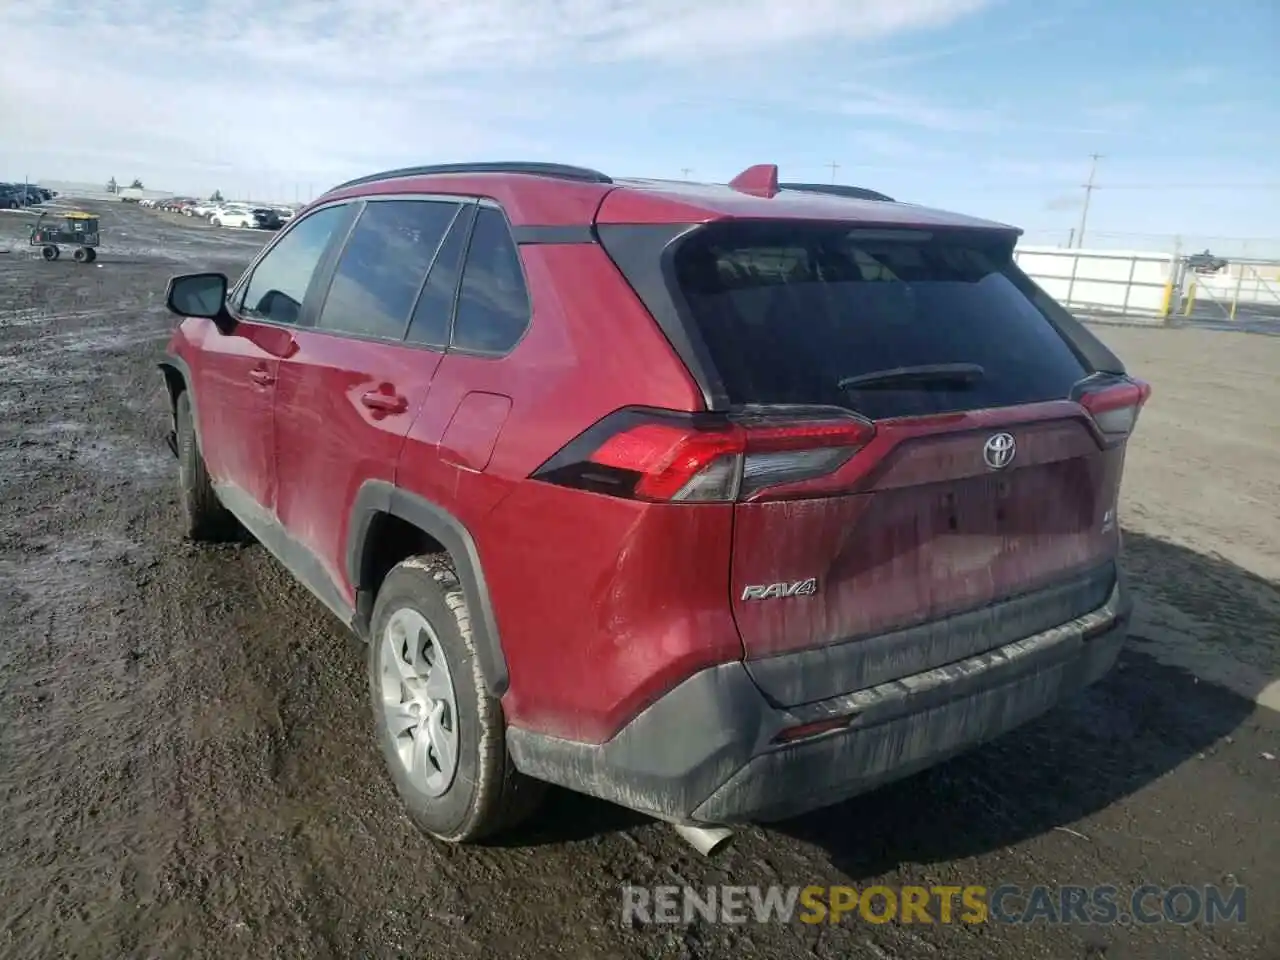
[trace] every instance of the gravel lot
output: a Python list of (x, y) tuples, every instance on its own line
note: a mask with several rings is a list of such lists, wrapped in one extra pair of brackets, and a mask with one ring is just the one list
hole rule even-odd
[[(1135, 640), (1110, 678), (1031, 727), (904, 783), (773, 829), (744, 831), (722, 857), (703, 860), (664, 827), (579, 796), (557, 792), (538, 821), (505, 845), (457, 851), (418, 836), (403, 815), (373, 747), (358, 646), (259, 546), (196, 548), (178, 540), (174, 465), (163, 443), (166, 415), (156, 363), (173, 322), (160, 301), (169, 274), (242, 267), (264, 238), (249, 232), (215, 230), (135, 208), (102, 205), (104, 242), (97, 264), (42, 263), (25, 244), (26, 215), (0, 215), (0, 955), (6, 958), (305, 957), (833, 958), (1003, 960), (1046, 958), (1277, 958), (1280, 947), (1280, 718), (1254, 700), (1274, 698), (1280, 649), (1280, 338), (1212, 331), (1098, 328), (1155, 391), (1131, 450), (1126, 482), (1127, 562), (1140, 600)], [(1248, 919), (1243, 925), (1062, 926), (843, 924), (623, 926), (620, 885), (688, 884), (1117, 884), (1245, 884)]]

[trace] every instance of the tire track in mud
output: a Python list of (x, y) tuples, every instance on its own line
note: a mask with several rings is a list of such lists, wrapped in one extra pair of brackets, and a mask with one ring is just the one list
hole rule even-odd
[[(1257, 759), (1280, 735), (1271, 720), (1245, 703), (1135, 654), (1103, 683), (1029, 728), (905, 783), (794, 822), (742, 831), (724, 857), (705, 861), (662, 826), (585, 798), (554, 791), (542, 815), (517, 836), (491, 846), (459, 850), (428, 842), (405, 819), (371, 742), (362, 649), (258, 546), (197, 547), (180, 542), (157, 359), (171, 324), (158, 299), (176, 258), (249, 256), (249, 247), (136, 210), (110, 212), (134, 249), (158, 251), (153, 262), (109, 263), (89, 276), (0, 260), (0, 854), (0, 956), (17, 960), (39, 957), (424, 957), (721, 958), (952, 957), (969, 960), (1132, 956), (1263, 957), (1278, 928), (1265, 914), (1268, 893), (1280, 892), (1275, 805), (1280, 775)], [(1250, 885), (1255, 922), (1243, 931), (1163, 927), (1127, 931), (1053, 927), (871, 925), (854, 919), (834, 926), (683, 923), (639, 928), (620, 924), (622, 884), (924, 884), (1218, 882), (1229, 874)], [(1144, 542), (1143, 570), (1203, 571), (1196, 555)], [(1217, 569), (1225, 604), (1234, 573)]]

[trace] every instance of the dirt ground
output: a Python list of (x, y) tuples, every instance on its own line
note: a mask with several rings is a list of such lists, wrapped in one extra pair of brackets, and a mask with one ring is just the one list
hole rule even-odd
[[(0, 848), (0, 958), (561, 957), (589, 960), (729, 957), (1020, 960), (1071, 958), (1277, 958), (1280, 948), (1280, 718), (1259, 704), (1280, 668), (1280, 338), (1212, 331), (1099, 328), (1155, 392), (1131, 449), (1124, 509), (1128, 565), (1140, 603), (1135, 638), (1114, 674), (1037, 724), (904, 783), (775, 828), (744, 830), (722, 856), (704, 860), (663, 826), (573, 794), (555, 793), (537, 822), (501, 846), (453, 850), (417, 835), (402, 812), (372, 744), (359, 647), (259, 546), (198, 548), (179, 541), (174, 464), (162, 442), (167, 418), (156, 363), (174, 321), (161, 305), (167, 276), (196, 269), (239, 270), (264, 238), (119, 206), (103, 207), (104, 246), (97, 264), (41, 263), (24, 244), (25, 215), (0, 214)], [(1244, 925), (961, 925), (885, 923), (623, 925), (621, 885), (985, 884), (1245, 885), (1248, 899)]]

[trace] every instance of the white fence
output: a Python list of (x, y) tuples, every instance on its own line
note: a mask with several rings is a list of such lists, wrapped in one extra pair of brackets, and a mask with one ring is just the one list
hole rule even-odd
[(1049, 294), (1069, 309), (1092, 313), (1158, 318), (1168, 315), (1178, 279), (1180, 260), (1174, 253), (1075, 249), (1051, 247), (1018, 246), (1013, 257), (1019, 266)]
[(1062, 305), (1084, 315), (1112, 315), (1159, 323), (1173, 315), (1207, 314), (1235, 320), (1239, 311), (1273, 313), (1280, 312), (1280, 261), (1236, 259), (1217, 273), (1201, 274), (1188, 267), (1187, 258), (1174, 252), (1096, 250), (1019, 245), (1013, 257), (1023, 270)]
[(1238, 308), (1246, 305), (1280, 309), (1280, 266), (1273, 261), (1242, 261), (1231, 263), (1220, 273), (1208, 275), (1194, 275), (1194, 286), (1189, 285), (1188, 296), (1210, 301), (1221, 306), (1233, 319)]

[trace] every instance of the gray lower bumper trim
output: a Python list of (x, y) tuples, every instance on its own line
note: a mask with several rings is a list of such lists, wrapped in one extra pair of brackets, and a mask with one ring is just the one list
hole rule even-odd
[[(912, 773), (1020, 725), (1106, 673), (1117, 656), (1127, 628), (1128, 603), (1123, 581), (1117, 582), (1106, 603), (1088, 614), (1024, 639), (948, 665), (799, 708), (781, 709), (770, 706), (739, 661), (699, 671), (643, 711), (611, 740), (599, 745), (559, 739), (511, 727), (506, 736), (516, 767), (529, 775), (672, 821), (714, 823), (769, 819), (820, 807)], [(772, 741), (782, 729), (826, 718), (852, 716), (849, 726), (837, 732), (779, 747)]]
[(1105, 603), (1117, 583), (1117, 563), (1109, 561), (1069, 579), (983, 607), (872, 636), (851, 639), (831, 645), (747, 661), (745, 667), (770, 700), (781, 706), (805, 704), (836, 697), (852, 690), (863, 690), (909, 674), (915, 675), (971, 657), (1044, 632), (1094, 611)]

